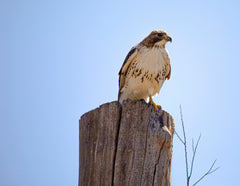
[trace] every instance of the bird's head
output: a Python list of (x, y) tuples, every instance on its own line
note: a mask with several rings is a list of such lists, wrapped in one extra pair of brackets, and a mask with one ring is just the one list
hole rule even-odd
[(168, 35), (168, 33), (162, 30), (155, 30), (151, 32), (142, 42), (142, 44), (146, 46), (147, 47), (159, 46), (160, 47), (165, 47), (165, 45), (168, 41), (172, 42), (172, 38)]

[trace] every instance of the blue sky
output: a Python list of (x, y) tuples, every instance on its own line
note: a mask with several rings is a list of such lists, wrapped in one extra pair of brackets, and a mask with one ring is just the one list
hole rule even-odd
[[(238, 185), (240, 157), (239, 145), (240, 115), (239, 107), (240, 83), (240, 63), (239, 59), (240, 25), (239, 1), (114, 1), (7, 1), (1, 0), (0, 5), (0, 158), (0, 185), (13, 186), (24, 186), (77, 185), (78, 179), (78, 120), (82, 114), (104, 103), (113, 101), (117, 99), (118, 86), (118, 72), (124, 59), (131, 47), (139, 42), (154, 29), (165, 29), (173, 39), (172, 43), (167, 44), (172, 66), (171, 79), (164, 84), (160, 94), (153, 100), (174, 117), (176, 130), (181, 134), (181, 127), (179, 111), (179, 105), (182, 104), (185, 125), (189, 143), (201, 133), (202, 137), (196, 158), (193, 181), (200, 177), (211, 164), (213, 160), (217, 158), (217, 166), (221, 167), (218, 171), (204, 180), (198, 185), (213, 186)], [(185, 185), (185, 167), (183, 145), (174, 136), (172, 185)]]

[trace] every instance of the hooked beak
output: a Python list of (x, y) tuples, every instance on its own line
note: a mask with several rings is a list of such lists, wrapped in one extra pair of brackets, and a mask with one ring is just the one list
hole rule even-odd
[(169, 36), (167, 36), (167, 41), (168, 41), (172, 42), (172, 38)]

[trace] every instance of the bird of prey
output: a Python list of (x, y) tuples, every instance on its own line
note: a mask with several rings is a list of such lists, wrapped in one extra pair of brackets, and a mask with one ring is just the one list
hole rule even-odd
[(126, 57), (122, 66), (119, 72), (119, 86), (118, 101), (122, 104), (123, 100), (129, 99), (132, 100), (139, 100), (143, 99), (147, 102), (152, 104), (156, 110), (162, 106), (156, 105), (151, 98), (155, 96), (160, 93), (159, 92), (165, 80), (169, 80), (171, 73), (171, 67), (168, 52), (165, 46), (168, 41), (172, 42), (172, 38), (168, 34), (168, 33), (162, 30), (153, 30), (148, 36), (135, 46), (132, 48)]

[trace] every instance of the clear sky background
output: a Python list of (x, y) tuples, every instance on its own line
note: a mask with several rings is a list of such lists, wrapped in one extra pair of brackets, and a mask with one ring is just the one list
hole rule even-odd
[[(130, 48), (139, 42), (154, 29), (162, 29), (167, 31), (173, 39), (172, 43), (167, 44), (172, 66), (171, 80), (165, 82), (160, 95), (153, 99), (174, 117), (176, 130), (181, 134), (181, 128), (179, 108), (182, 104), (185, 125), (189, 143), (201, 133), (202, 137), (196, 158), (193, 181), (200, 177), (209, 167), (213, 160), (218, 159), (216, 165), (221, 167), (217, 172), (211, 175), (199, 184), (203, 186), (213, 186), (239, 185), (240, 145), (239, 135), (240, 127), (240, 98), (240, 61), (239, 57), (240, 29), (240, 1), (83, 1), (25, 1), (0, 0), (0, 185), (5, 186), (76, 186), (78, 181), (78, 121), (81, 115), (107, 102), (117, 100), (118, 86), (118, 72)], [(185, 186), (185, 167), (183, 146), (175, 135), (173, 151), (172, 186)]]

